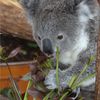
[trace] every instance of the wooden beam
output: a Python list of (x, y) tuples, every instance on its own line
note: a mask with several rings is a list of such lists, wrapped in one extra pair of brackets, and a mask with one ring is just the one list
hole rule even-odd
[(25, 16), (25, 13), (23, 9), (19, 3), (18, 4), (17, 0), (0, 0), (0, 35), (1, 33), (4, 34), (8, 34), (13, 36), (22, 38), (26, 39), (33, 40), (32, 35), (32, 33), (31, 26), (28, 24), (27, 19)]
[[(97, 51), (97, 60), (96, 73), (96, 85), (95, 96), (95, 100), (100, 100), (100, 31), (98, 37)], [(98, 1), (100, 5), (100, 0), (98, 0)]]
[(100, 100), (100, 35), (99, 33), (98, 43), (97, 56), (97, 61), (96, 74), (96, 96), (95, 100)]

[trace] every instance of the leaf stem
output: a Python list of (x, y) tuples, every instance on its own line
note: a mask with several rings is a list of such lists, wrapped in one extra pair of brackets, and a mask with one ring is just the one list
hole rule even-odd
[(59, 48), (57, 46), (56, 57), (56, 81), (58, 89), (58, 93), (59, 95), (60, 88), (59, 87), (60, 83), (59, 78)]

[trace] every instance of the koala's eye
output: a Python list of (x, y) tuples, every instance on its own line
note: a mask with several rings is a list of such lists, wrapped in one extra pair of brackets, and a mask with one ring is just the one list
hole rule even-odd
[(60, 33), (57, 37), (58, 40), (62, 40), (63, 39), (63, 35), (61, 34)]
[(41, 40), (41, 38), (42, 37), (38, 36), (38, 39)]

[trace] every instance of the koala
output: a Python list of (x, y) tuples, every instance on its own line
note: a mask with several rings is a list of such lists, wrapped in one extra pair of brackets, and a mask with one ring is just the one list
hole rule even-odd
[[(21, 0), (21, 3), (26, 12), (27, 17), (29, 21), (32, 26), (33, 34), (33, 36), (38, 45), (43, 53), (51, 58), (52, 56), (55, 61), (56, 55), (56, 49), (58, 46), (60, 52), (59, 57), (59, 61), (61, 65), (60, 67), (59, 65), (59, 73), (60, 87), (63, 88), (67, 87), (68, 82), (73, 74), (78, 74), (82, 70), (84, 66), (87, 62), (90, 57), (91, 56), (95, 56), (96, 54), (97, 46), (97, 36), (99, 31), (100, 17), (100, 7), (97, 1), (98, 0)], [(56, 73), (55, 68), (49, 72), (47, 77), (46, 77), (44, 82), (48, 89), (53, 89), (57, 88), (56, 79)], [(86, 77), (89, 73), (94, 73), (95, 71), (95, 61), (93, 61), (91, 65), (88, 68), (86, 72), (80, 77), (82, 78)], [(82, 84), (82, 87), (86, 87), (92, 85), (95, 81), (95, 77), (91, 79), (90, 79)]]

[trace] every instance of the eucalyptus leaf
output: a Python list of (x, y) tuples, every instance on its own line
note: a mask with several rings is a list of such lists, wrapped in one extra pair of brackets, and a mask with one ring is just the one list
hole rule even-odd
[(18, 47), (16, 48), (10, 52), (9, 56), (8, 54), (8, 59), (11, 58), (15, 57), (21, 50), (21, 49), (22, 48)]
[(3, 51), (4, 49), (1, 45), (0, 48), (0, 56), (4, 55), (3, 54)]
[(31, 80), (31, 73), (30, 72), (26, 74), (20, 79), (26, 81)]

